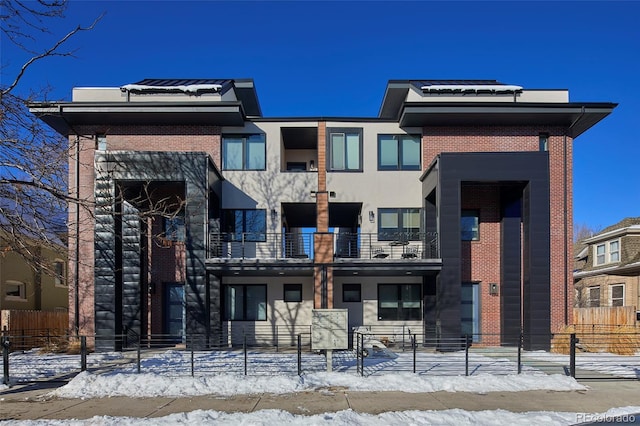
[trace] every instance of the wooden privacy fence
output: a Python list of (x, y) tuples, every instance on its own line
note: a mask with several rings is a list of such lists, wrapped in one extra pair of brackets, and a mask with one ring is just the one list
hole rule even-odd
[(28, 310), (0, 310), (0, 330), (5, 331), (6, 329), (10, 335), (32, 335), (36, 334), (40, 335), (44, 332), (53, 335), (64, 335), (68, 333), (69, 317), (67, 312), (40, 311)]
[(573, 324), (577, 327), (595, 326), (618, 327), (624, 326), (635, 327), (637, 323), (636, 318), (636, 308), (632, 306), (622, 306), (620, 307), (604, 307), (582, 308), (574, 308), (573, 313)]

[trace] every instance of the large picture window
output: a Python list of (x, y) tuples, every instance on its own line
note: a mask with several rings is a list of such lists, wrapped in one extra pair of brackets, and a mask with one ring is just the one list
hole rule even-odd
[(266, 166), (265, 157), (266, 159), (266, 146), (264, 134), (256, 134), (252, 135), (227, 135), (223, 137), (223, 170), (265, 170)]
[(265, 321), (267, 318), (266, 309), (267, 311), (267, 294), (266, 285), (223, 285), (224, 309), (224, 320), (229, 321)]
[(235, 210), (223, 210), (223, 229), (225, 230), (227, 238), (232, 241), (242, 241), (244, 236), (244, 241), (251, 242), (261, 242), (266, 241), (266, 210), (262, 209), (256, 210), (250, 210), (239, 209)]
[(346, 129), (330, 128), (328, 131), (329, 171), (362, 171), (362, 129)]
[(421, 320), (421, 284), (378, 284), (378, 320)]
[(382, 208), (378, 210), (378, 239), (381, 241), (415, 241), (420, 240), (420, 235), (421, 209), (417, 208)]
[(414, 135), (378, 135), (378, 170), (420, 170), (421, 159), (420, 140), (420, 136)]

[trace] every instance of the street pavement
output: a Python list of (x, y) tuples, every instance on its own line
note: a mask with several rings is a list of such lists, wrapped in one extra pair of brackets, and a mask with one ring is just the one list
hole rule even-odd
[(442, 392), (422, 393), (351, 391), (339, 387), (279, 395), (275, 394), (238, 395), (228, 397), (208, 396), (168, 398), (164, 397), (144, 398), (118, 397), (79, 399), (55, 398), (47, 395), (56, 387), (63, 385), (64, 381), (43, 382), (31, 384), (17, 385), (0, 392), (0, 420), (73, 419), (86, 419), (95, 416), (121, 416), (147, 418), (160, 417), (175, 413), (197, 410), (214, 410), (226, 412), (252, 412), (265, 409), (280, 409), (294, 414), (309, 415), (351, 409), (357, 412), (375, 414), (389, 411), (462, 409), (472, 411), (501, 409), (513, 412), (542, 411), (557, 411), (583, 413), (601, 413), (615, 407), (640, 406), (640, 380), (614, 380), (605, 378), (580, 382), (589, 388), (582, 391), (537, 391), (476, 393), (462, 392)]

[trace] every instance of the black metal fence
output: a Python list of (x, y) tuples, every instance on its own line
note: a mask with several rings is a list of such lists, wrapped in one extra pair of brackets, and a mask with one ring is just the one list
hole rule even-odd
[[(498, 335), (471, 335), (445, 341), (433, 339), (402, 327), (395, 335), (386, 330), (382, 333), (359, 331), (352, 336), (352, 348), (333, 352), (330, 367), (333, 371), (368, 376), (401, 372), (409, 372), (423, 376), (471, 376), (481, 374), (505, 375), (512, 374), (561, 374), (580, 379), (640, 379), (640, 333), (593, 333), (586, 337), (572, 333), (558, 333), (552, 336), (548, 351), (526, 351), (523, 344), (527, 336), (521, 335), (515, 345), (500, 344)], [(256, 344), (254, 335), (245, 333), (241, 342), (202, 349), (200, 340), (205, 336), (192, 336), (178, 343), (168, 341), (169, 336), (154, 336), (157, 340), (145, 340), (131, 333), (109, 336), (114, 341), (126, 342), (119, 351), (107, 355), (91, 352), (96, 336), (47, 336), (59, 343), (59, 357), (65, 357), (66, 374), (89, 370), (98, 373), (117, 372), (185, 376), (202, 376), (220, 374), (259, 375), (303, 375), (327, 370), (327, 360), (324, 351), (312, 350), (310, 332), (294, 335), (294, 344)], [(23, 352), (13, 344), (32, 336), (4, 334), (1, 339), (3, 366), (3, 384), (37, 380), (50, 380), (52, 377), (22, 377), (14, 371), (26, 363), (33, 369), (38, 355), (35, 351)], [(50, 348), (43, 348), (40, 353), (52, 353)]]

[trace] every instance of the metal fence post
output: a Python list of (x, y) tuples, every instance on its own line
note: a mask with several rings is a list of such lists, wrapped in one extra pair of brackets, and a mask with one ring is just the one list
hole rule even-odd
[(243, 334), (243, 342), (244, 362), (244, 374), (246, 377), (247, 373), (247, 349), (247, 335), (245, 334)]
[(8, 386), (10, 385), (9, 372), (9, 353), (10, 341), (8, 336), (3, 333), (1, 341), (2, 345), (3, 361), (3, 384)]
[(576, 347), (576, 343), (579, 341), (576, 339), (576, 335), (577, 334), (573, 333), (570, 336), (570, 376), (574, 378), (575, 378), (576, 374), (575, 365)]
[(413, 354), (413, 373), (416, 373), (416, 355), (417, 349), (416, 336), (414, 333), (414, 335), (409, 338), (411, 338), (411, 342)]
[(469, 353), (470, 341), (470, 337), (469, 335), (465, 335), (465, 376), (469, 376)]
[(522, 331), (520, 331), (518, 343), (517, 360), (517, 373), (521, 375), (522, 367), (522, 359), (521, 357), (522, 353), (523, 339), (523, 335)]
[(361, 376), (364, 376), (364, 350), (365, 352), (364, 345), (364, 335), (365, 334), (361, 333), (358, 340), (360, 344), (360, 355), (359, 353), (360, 359), (360, 370)]
[(298, 375), (301, 376), (302, 374), (302, 353), (301, 338), (301, 334), (297, 334), (297, 351), (298, 371)]
[(141, 343), (140, 338), (138, 335), (137, 344), (137, 373), (140, 374), (141, 372)]
[(80, 339), (80, 343), (81, 365), (81, 371), (86, 371), (87, 369), (87, 353), (86, 336), (81, 336)]
[(194, 346), (193, 337), (190, 338), (191, 342), (190, 348), (191, 362), (191, 376), (194, 377)]

